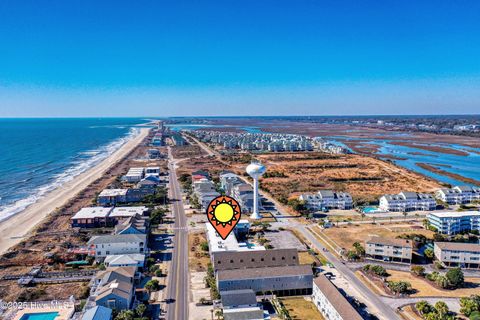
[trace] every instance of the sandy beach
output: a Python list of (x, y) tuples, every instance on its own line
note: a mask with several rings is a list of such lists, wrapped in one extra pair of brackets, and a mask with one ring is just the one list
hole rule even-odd
[(149, 129), (143, 127), (138, 135), (126, 143), (110, 156), (94, 167), (79, 175), (73, 180), (54, 190), (38, 201), (21, 212), (0, 223), (0, 254), (5, 253), (9, 248), (23, 240), (49, 213), (62, 206), (74, 197), (81, 191), (94, 181), (102, 176), (111, 166), (115, 164), (137, 146), (147, 136)]

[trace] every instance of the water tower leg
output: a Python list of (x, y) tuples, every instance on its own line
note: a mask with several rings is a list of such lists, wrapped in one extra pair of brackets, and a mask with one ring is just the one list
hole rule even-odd
[(261, 217), (258, 211), (258, 200), (259, 202), (258, 195), (258, 178), (254, 178), (254, 203), (253, 212), (250, 217), (252, 219), (261, 219)]

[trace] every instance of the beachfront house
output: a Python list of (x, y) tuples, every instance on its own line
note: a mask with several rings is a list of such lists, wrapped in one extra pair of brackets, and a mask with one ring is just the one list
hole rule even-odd
[(353, 202), (352, 198), (350, 194), (346, 192), (337, 192), (330, 190), (321, 190), (316, 193), (312, 194), (303, 194), (299, 196), (299, 201), (304, 201), (308, 209), (312, 211), (317, 211), (322, 210), (325, 208), (329, 209), (333, 209), (348, 210), (353, 208)]
[(443, 188), (439, 189), (435, 192), (435, 196), (439, 199), (449, 204), (463, 204), (470, 203), (473, 201), (480, 201), (480, 188), (473, 186), (456, 186), (452, 188)]
[(144, 268), (145, 264), (145, 254), (122, 254), (120, 255), (110, 255), (105, 258), (104, 262), (105, 266), (110, 267), (134, 267), (140, 270)]
[(145, 177), (145, 169), (140, 167), (133, 167), (135, 168), (130, 168), (126, 175), (122, 179), (128, 183), (137, 183), (142, 179)]
[(379, 209), (385, 211), (397, 212), (418, 211), (428, 211), (435, 210), (437, 205), (435, 199), (432, 194), (423, 193), (409, 192), (403, 191), (398, 194), (387, 194), (382, 196), (379, 200)]
[(116, 235), (94, 236), (88, 241), (88, 245), (90, 249), (94, 251), (95, 258), (97, 259), (104, 258), (109, 255), (127, 254), (140, 253), (145, 253), (147, 250), (147, 243), (145, 234), (114, 234)]
[(130, 207), (116, 207), (111, 211), (110, 216), (118, 221), (119, 220), (128, 218), (134, 216), (138, 215), (143, 216), (147, 215), (149, 208), (145, 206), (132, 206)]
[(72, 227), (89, 228), (111, 227), (115, 224), (115, 220), (109, 216), (113, 209), (112, 207), (86, 207), (77, 212), (71, 219)]
[(104, 206), (116, 205), (118, 203), (123, 203), (127, 202), (127, 194), (129, 189), (105, 189), (98, 195), (97, 199), (97, 203)]

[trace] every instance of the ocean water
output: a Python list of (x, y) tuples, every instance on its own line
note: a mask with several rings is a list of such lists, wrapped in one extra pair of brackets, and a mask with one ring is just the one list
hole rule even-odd
[(21, 211), (43, 197), (50, 191), (73, 179), (78, 175), (100, 162), (114, 152), (126, 142), (140, 132), (135, 126), (146, 121), (141, 119), (109, 118), (101, 119), (0, 119), (0, 221), (5, 219)]

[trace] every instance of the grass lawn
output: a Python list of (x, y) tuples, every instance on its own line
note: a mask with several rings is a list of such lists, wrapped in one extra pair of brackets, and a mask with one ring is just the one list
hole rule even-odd
[(310, 264), (314, 262), (316, 262), (312, 255), (309, 253), (304, 251), (302, 252), (298, 252), (299, 258), (299, 263), (302, 264)]
[(280, 299), (285, 306), (288, 311), (292, 319), (298, 320), (302, 320), (306, 319), (311, 320), (324, 320), (324, 318), (315, 306), (313, 302), (309, 301), (302, 297), (295, 297), (291, 298), (282, 298)]
[[(419, 224), (406, 222), (394, 223), (390, 224), (385, 222), (383, 225), (371, 224), (348, 225), (321, 230), (321, 232), (329, 238), (339, 246), (349, 250), (354, 242), (360, 242), (362, 245), (366, 239), (374, 235), (382, 237), (393, 238), (402, 234), (421, 234), (429, 237), (433, 237), (433, 232), (423, 228), (420, 223)], [(315, 230), (320, 232), (320, 227)]]

